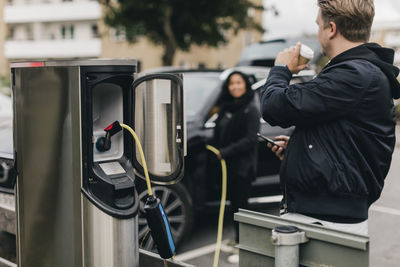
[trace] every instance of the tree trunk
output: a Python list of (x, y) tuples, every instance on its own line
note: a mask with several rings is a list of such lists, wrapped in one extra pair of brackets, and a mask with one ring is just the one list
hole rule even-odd
[(173, 8), (169, 7), (166, 12), (164, 23), (164, 31), (166, 38), (164, 46), (164, 53), (162, 59), (163, 66), (169, 66), (173, 64), (175, 53), (177, 49), (177, 45), (171, 24), (172, 9)]
[(164, 53), (162, 57), (162, 62), (163, 66), (169, 66), (173, 65), (173, 62), (176, 50), (176, 46), (174, 46), (171, 44), (167, 42), (164, 46)]

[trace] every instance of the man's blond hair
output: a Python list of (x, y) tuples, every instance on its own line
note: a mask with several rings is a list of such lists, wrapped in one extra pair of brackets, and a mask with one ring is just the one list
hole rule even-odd
[(321, 11), (323, 21), (326, 28), (329, 24), (329, 22), (335, 22), (338, 31), (348, 40), (354, 42), (366, 42), (370, 39), (371, 28), (375, 12), (373, 0), (318, 0), (318, 5)]

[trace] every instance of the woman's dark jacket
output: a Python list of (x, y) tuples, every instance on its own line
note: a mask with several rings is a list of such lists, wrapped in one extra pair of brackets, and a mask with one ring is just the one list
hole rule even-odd
[(225, 87), (220, 99), (221, 105), (214, 131), (214, 137), (212, 142), (217, 146), (223, 158), (227, 161), (228, 167), (228, 172), (241, 177), (251, 175), (250, 179), (254, 178), (256, 174), (257, 160), (257, 147), (258, 141), (257, 132), (259, 131), (260, 119), (260, 112), (254, 100), (254, 92), (249, 88), (241, 98), (235, 100), (227, 91)]
[(369, 206), (379, 198), (390, 166), (395, 143), (395, 116), (393, 98), (400, 98), (400, 87), (396, 77), (400, 71), (393, 64), (394, 53), (392, 49), (383, 48), (376, 44), (368, 43), (348, 50), (332, 59), (316, 78), (306, 83), (288, 85), (292, 75), (286, 67), (276, 67), (272, 68), (264, 88), (261, 101), (263, 118), (272, 125), (278, 125), (285, 127), (295, 125), (296, 129), (290, 139), (284, 159), (281, 166), (281, 185), (285, 195), (288, 211), (309, 215), (319, 218), (339, 222), (358, 222), (367, 219)]

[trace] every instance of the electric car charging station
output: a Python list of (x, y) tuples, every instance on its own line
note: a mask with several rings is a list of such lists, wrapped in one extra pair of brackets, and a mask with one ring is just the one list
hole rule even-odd
[[(138, 197), (135, 187), (135, 178), (147, 178), (148, 183), (170, 184), (178, 182), (183, 176), (186, 141), (182, 74), (152, 74), (140, 77), (137, 73), (137, 60), (79, 60), (75, 61), (47, 61), (11, 63), (14, 118), (14, 155), (17, 174), (16, 197), (17, 229), (17, 261), (19, 267), (39, 266), (116, 267), (139, 266), (138, 231)], [(174, 252), (174, 246), (165, 213), (156, 198), (151, 195), (151, 186), (147, 205), (148, 221), (162, 258), (169, 258)], [(136, 142), (129, 133), (137, 137)]]

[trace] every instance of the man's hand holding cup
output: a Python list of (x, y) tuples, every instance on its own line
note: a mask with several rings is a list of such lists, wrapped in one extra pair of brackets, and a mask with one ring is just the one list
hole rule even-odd
[(313, 58), (314, 54), (311, 48), (299, 42), (295, 45), (297, 46), (292, 46), (279, 53), (278, 54), (275, 60), (275, 65), (286, 65), (292, 74), (296, 74), (302, 70), (307, 69), (307, 63)]

